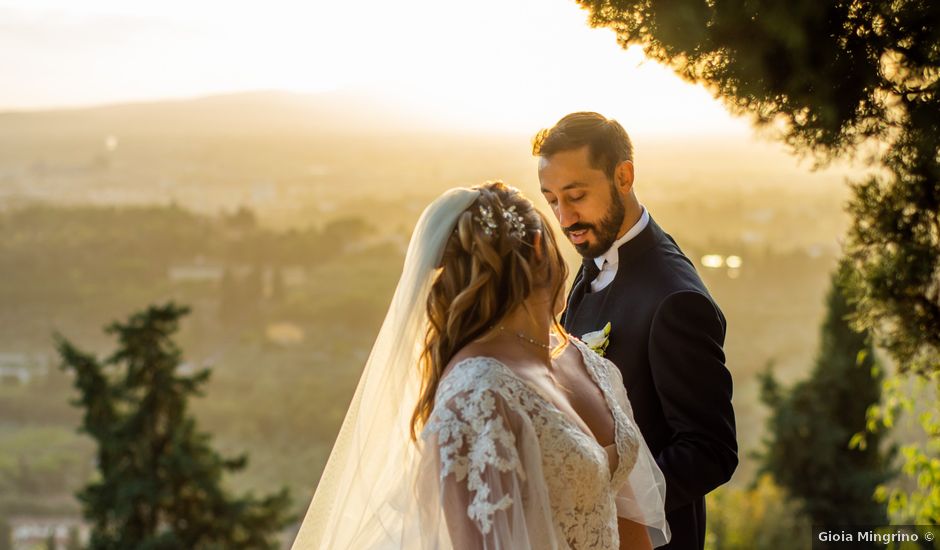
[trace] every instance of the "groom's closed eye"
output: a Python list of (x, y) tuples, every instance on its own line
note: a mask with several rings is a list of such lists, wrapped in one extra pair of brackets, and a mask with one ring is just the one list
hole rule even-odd
[[(580, 195), (574, 196), (569, 196), (568, 199), (569, 202), (578, 202), (586, 197), (586, 193), (581, 193)], [(545, 197), (545, 198), (549, 205), (553, 207), (556, 206), (558, 201), (553, 198)]]

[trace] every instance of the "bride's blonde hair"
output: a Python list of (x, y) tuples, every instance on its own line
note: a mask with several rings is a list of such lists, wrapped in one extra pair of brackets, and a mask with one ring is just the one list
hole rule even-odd
[[(554, 330), (563, 338), (556, 351), (567, 345), (567, 336), (554, 314), (554, 305), (562, 293), (568, 271), (547, 218), (525, 197), (518, 190), (498, 181), (473, 187), (480, 192), (479, 198), (458, 216), (455, 229), (445, 245), (441, 261), (430, 290), (426, 306), (429, 322), (419, 366), (421, 373), (421, 391), (411, 422), (412, 439), (428, 419), (433, 408), (437, 389), (444, 368), (460, 349), (487, 332), (531, 295), (533, 291), (549, 284), (550, 299), (546, 313), (552, 317)], [(541, 232), (541, 257), (537, 258), (534, 245), (535, 232)]]

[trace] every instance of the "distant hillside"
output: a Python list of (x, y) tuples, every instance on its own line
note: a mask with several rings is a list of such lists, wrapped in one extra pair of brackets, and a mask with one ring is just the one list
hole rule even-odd
[(403, 128), (417, 131), (434, 129), (434, 123), (403, 111), (399, 106), (391, 106), (374, 97), (347, 92), (333, 92), (304, 94), (279, 91), (258, 91), (180, 100), (119, 104), (94, 107), (43, 111), (24, 111), (0, 112), (0, 137), (64, 136), (88, 134), (216, 135), (315, 134), (372, 134), (399, 131)]

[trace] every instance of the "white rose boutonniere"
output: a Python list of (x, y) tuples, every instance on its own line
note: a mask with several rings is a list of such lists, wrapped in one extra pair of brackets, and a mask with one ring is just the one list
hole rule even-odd
[(609, 342), (609, 336), (611, 329), (611, 323), (608, 321), (602, 329), (584, 334), (580, 339), (591, 348), (594, 352), (603, 357)]

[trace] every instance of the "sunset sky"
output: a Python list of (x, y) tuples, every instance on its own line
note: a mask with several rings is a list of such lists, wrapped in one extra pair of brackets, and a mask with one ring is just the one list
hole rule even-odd
[(589, 28), (586, 13), (572, 0), (411, 0), (395, 2), (368, 0), (354, 2), (269, 0), (265, 2), (170, 0), (143, 3), (114, 0), (0, 0), (0, 110), (4, 111), (208, 95), (214, 93), (266, 89), (301, 91), (351, 90), (373, 94), (468, 128), (528, 132), (575, 110), (596, 110), (625, 122), (631, 131), (651, 135), (750, 135), (746, 121), (732, 118), (704, 89), (684, 83), (665, 68), (644, 60), (641, 51), (622, 51), (610, 30)]

